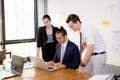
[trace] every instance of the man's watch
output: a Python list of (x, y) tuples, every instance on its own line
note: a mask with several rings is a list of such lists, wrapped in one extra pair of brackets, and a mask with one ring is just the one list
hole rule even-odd
[(81, 68), (82, 67), (85, 67), (85, 64), (84, 63), (80, 63)]

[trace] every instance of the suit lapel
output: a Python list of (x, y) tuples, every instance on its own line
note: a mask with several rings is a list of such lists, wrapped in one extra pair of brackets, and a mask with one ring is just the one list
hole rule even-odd
[(67, 54), (69, 50), (69, 39), (68, 42), (66, 46), (66, 48), (64, 54), (63, 61), (61, 62), (64, 62), (65, 57), (69, 54)]
[(61, 55), (61, 45), (59, 44), (58, 46), (57, 53), (59, 61), (60, 61)]
[(46, 42), (47, 40), (47, 36), (46, 27), (44, 25), (43, 30), (43, 35), (45, 39)]

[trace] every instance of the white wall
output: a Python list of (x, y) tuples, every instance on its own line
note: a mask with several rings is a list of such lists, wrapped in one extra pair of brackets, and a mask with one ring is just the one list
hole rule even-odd
[[(120, 0), (48, 0), (48, 14), (51, 16), (53, 25), (58, 26), (58, 27), (62, 25), (67, 29), (69, 35), (69, 39), (75, 42), (75, 43), (79, 45), (79, 37), (78, 33), (70, 32), (72, 31), (68, 28), (66, 23), (65, 22), (68, 15), (72, 13), (78, 14), (83, 23), (86, 23), (95, 26), (102, 34), (104, 38), (106, 44), (107, 50), (107, 62), (108, 64), (119, 65), (120, 67), (120, 61), (119, 56), (120, 58), (120, 52), (116, 51), (117, 52), (112, 51), (112, 42), (113, 30), (119, 30), (120, 32), (120, 15), (119, 17), (120, 11)], [(106, 21), (110, 23), (106, 25), (103, 25), (103, 22)], [(119, 45), (118, 47), (120, 47)]]

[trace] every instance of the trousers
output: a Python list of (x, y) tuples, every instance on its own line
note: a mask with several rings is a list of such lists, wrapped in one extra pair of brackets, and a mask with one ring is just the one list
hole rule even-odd
[(97, 74), (102, 74), (102, 71), (106, 62), (106, 54), (97, 54), (99, 55), (95, 55), (91, 56), (86, 66), (85, 67), (85, 71), (92, 74), (96, 75)]

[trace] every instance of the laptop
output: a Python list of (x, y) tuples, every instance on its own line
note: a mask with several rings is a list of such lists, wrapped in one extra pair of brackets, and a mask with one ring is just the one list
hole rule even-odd
[(30, 56), (31, 63), (32, 62), (33, 62), (35, 66), (36, 67), (40, 69), (42, 69), (48, 71), (53, 71), (58, 69), (60, 69), (54, 66), (50, 66), (46, 63), (48, 62), (46, 62), (42, 59), (37, 58), (32, 56)]
[(14, 76), (21, 75), (23, 73), (24, 59), (25, 58), (15, 55), (13, 55), (11, 65), (11, 69), (9, 70), (4, 70), (0, 71), (0, 80), (6, 78), (13, 77)]

